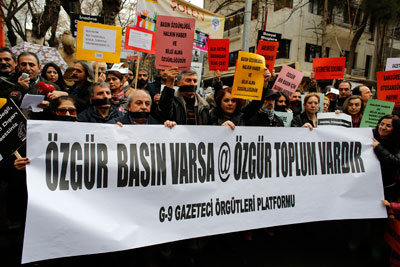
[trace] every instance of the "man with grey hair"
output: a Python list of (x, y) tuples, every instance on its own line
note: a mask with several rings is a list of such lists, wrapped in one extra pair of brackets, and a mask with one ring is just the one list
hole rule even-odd
[[(121, 126), (124, 124), (150, 124), (148, 125), (157, 124), (162, 124), (158, 120), (151, 116), (150, 113), (152, 102), (150, 94), (145, 90), (136, 90), (132, 92), (128, 98), (128, 112), (123, 116), (112, 120), (108, 123), (116, 123)], [(171, 128), (177, 124), (175, 122), (166, 120), (164, 123), (165, 126)]]
[(123, 113), (115, 107), (111, 105), (111, 91), (108, 84), (104, 82), (98, 82), (91, 85), (88, 90), (90, 97), (90, 106), (82, 112), (78, 114), (78, 121), (81, 122), (106, 123), (113, 119), (123, 116)]
[[(157, 117), (161, 118), (165, 121), (166, 120), (176, 121), (177, 124), (184, 125), (209, 125), (209, 104), (196, 92), (198, 80), (198, 77), (196, 72), (192, 70), (179, 72), (177, 67), (173, 67), (166, 70), (167, 81), (160, 98), (159, 104), (156, 111)], [(174, 86), (175, 77), (179, 88), (175, 93)]]
[(93, 77), (94, 77), (92, 68), (87, 62), (83, 61), (76, 61), (74, 64), (72, 73), (71, 78), (74, 82), (73, 86), (69, 90), (69, 95), (76, 97), (77, 101), (77, 105), (78, 111), (82, 111), (84, 109), (88, 108), (90, 104), (90, 98), (89, 89), (93, 81)]

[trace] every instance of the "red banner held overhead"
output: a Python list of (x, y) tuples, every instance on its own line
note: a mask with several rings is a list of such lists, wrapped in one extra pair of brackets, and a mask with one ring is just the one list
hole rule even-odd
[(346, 62), (346, 58), (344, 57), (336, 57), (334, 58), (314, 58), (313, 61), (313, 72), (314, 70), (316, 80), (327, 79), (342, 79), (344, 76), (345, 66)]
[(279, 43), (277, 42), (260, 40), (257, 47), (257, 54), (264, 56), (265, 60), (265, 64), (268, 69), (272, 74), (272, 70), (273, 71), (279, 45)]
[(396, 103), (395, 104), (395, 108), (400, 108), (400, 70), (393, 70), (391, 71), (377, 72), (377, 99), (380, 100), (392, 102)]
[(210, 71), (214, 70), (227, 71), (229, 66), (229, 39), (209, 39), (208, 42), (208, 55), (209, 69)]

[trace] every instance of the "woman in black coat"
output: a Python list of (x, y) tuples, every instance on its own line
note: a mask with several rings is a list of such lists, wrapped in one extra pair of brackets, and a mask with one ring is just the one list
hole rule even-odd
[(400, 171), (400, 120), (397, 116), (391, 115), (385, 115), (379, 120), (377, 125), (373, 132), (374, 133), (373, 144), (374, 151), (380, 162), (385, 195), (385, 199), (389, 201), (393, 201), (400, 197), (399, 175)]

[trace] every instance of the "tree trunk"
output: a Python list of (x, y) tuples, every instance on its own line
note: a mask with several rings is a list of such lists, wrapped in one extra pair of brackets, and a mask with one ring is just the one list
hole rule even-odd
[(360, 26), (356, 31), (352, 40), (350, 48), (349, 57), (347, 65), (347, 69), (346, 73), (350, 75), (352, 70), (355, 58), (355, 52), (358, 42), (360, 39), (367, 25), (367, 22), (369, 18), (369, 13), (364, 13), (362, 21)]
[(44, 38), (48, 30), (54, 23), (56, 21), (58, 22), (59, 13), (61, 8), (61, 0), (46, 0), (46, 2), (44, 10), (41, 14), (32, 14), (32, 26), (33, 24), (32, 33), (32, 37), (33, 41), (37, 41), (43, 43)]
[(102, 7), (101, 16), (104, 16), (105, 20), (105, 24), (111, 25), (115, 25), (115, 19), (118, 14), (121, 10), (121, 6), (122, 0), (102, 0)]

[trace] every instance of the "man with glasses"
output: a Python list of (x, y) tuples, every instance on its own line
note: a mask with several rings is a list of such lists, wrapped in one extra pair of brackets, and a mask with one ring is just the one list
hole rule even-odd
[(345, 101), (351, 94), (352, 93), (351, 86), (350, 82), (346, 81), (341, 81), (338, 86), (339, 93), (339, 97), (337, 101), (336, 110), (341, 110), (343, 109), (343, 105)]
[[(192, 70), (179, 72), (177, 67), (173, 67), (165, 71), (166, 77), (166, 84), (161, 94), (160, 100), (156, 111), (157, 117), (162, 119), (163, 121), (167, 120), (174, 121), (180, 125), (207, 125), (209, 122), (209, 104), (196, 92), (198, 81), (198, 77), (196, 72)], [(177, 79), (177, 85), (179, 88), (177, 91), (173, 90), (175, 79)]]

